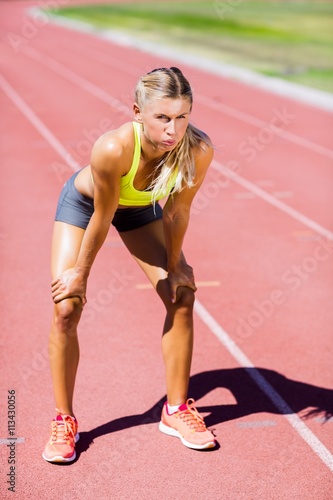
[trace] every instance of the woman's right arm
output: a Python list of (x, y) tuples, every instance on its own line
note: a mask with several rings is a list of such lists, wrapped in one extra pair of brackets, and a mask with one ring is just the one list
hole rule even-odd
[(103, 244), (109, 231), (110, 225), (119, 202), (120, 178), (123, 173), (121, 169), (123, 153), (123, 146), (113, 138), (107, 138), (103, 136), (96, 143), (93, 149), (91, 159), (91, 169), (94, 181), (94, 206), (95, 210), (88, 225), (83, 238), (79, 255), (76, 263), (74, 267), (65, 271), (56, 279), (52, 283), (52, 296), (55, 303), (59, 302), (66, 298), (76, 296), (80, 297), (83, 305), (86, 303), (86, 289), (87, 281), (92, 265), (99, 250)]

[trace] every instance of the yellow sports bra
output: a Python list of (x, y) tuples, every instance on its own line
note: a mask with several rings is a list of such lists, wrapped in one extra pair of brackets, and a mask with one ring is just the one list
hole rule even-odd
[[(133, 122), (135, 145), (134, 154), (132, 164), (129, 172), (120, 179), (120, 193), (119, 204), (126, 206), (145, 206), (153, 203), (152, 192), (148, 190), (142, 191), (135, 189), (133, 183), (139, 165), (141, 149), (140, 132), (141, 125), (137, 122)], [(155, 197), (155, 201), (157, 201), (168, 196), (172, 190), (175, 184), (178, 172), (177, 168), (171, 177), (165, 190), (161, 192)]]

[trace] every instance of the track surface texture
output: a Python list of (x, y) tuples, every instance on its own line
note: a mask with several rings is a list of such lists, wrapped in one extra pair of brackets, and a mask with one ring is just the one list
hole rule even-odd
[[(332, 346), (333, 304), (332, 113), (182, 64), (194, 90), (193, 121), (210, 135), (216, 147), (215, 160), (194, 205), (184, 250), (194, 268), (198, 287), (195, 314), (195, 343), (190, 392), (220, 444), (214, 451), (196, 452), (158, 431), (158, 421), (165, 396), (164, 373), (160, 344), (164, 310), (113, 228), (97, 258), (89, 281), (88, 301), (80, 327), (81, 357), (75, 395), (75, 411), (79, 421), (81, 438), (77, 446), (77, 460), (69, 466), (50, 465), (41, 457), (54, 413), (52, 388), (47, 355), (47, 339), (52, 310), (50, 291), (50, 240), (54, 213), (60, 189), (73, 171), (87, 164), (91, 147), (97, 136), (131, 118), (132, 91), (138, 76), (156, 67), (173, 65), (173, 61), (27, 16), (26, 8), (37, 3), (21, 1), (0, 2), (1, 64), (1, 276), (0, 497), (23, 499), (117, 499), (330, 500), (333, 489)], [(11, 437), (7, 422), (8, 391), (15, 391), (16, 431)], [(15, 491), (8, 490), (11, 472)]]

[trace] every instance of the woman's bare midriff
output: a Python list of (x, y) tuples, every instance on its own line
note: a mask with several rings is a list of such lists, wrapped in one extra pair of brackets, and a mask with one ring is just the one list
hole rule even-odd
[[(89, 164), (81, 170), (75, 179), (74, 184), (77, 190), (83, 195), (92, 199), (94, 198), (94, 193), (93, 195), (94, 189), (93, 184), (91, 176), (91, 169)], [(138, 205), (138, 207), (118, 205), (118, 209), (133, 208), (140, 208)]]
[(75, 179), (74, 184), (77, 190), (83, 195), (92, 199), (93, 199), (94, 195), (94, 191), (93, 184), (91, 176), (91, 170), (90, 165), (87, 166), (83, 168), (82, 168), (78, 175), (77, 175)]

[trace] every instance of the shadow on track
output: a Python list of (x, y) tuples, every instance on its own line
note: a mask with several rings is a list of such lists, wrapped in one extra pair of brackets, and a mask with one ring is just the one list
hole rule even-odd
[[(259, 373), (275, 390), (280, 395), (290, 408), (291, 412), (298, 413), (304, 419), (320, 416), (323, 423), (333, 416), (333, 390), (327, 389), (296, 381), (287, 378), (275, 371), (261, 368), (233, 368), (208, 371), (193, 375), (190, 380), (189, 395), (199, 402), (202, 397), (217, 388), (226, 388), (232, 393), (237, 403), (231, 405), (225, 404), (210, 406), (197, 406), (198, 410), (210, 414), (204, 418), (208, 427), (224, 422), (240, 418), (249, 415), (262, 412), (276, 414), (282, 414), (252, 379)], [(163, 397), (151, 408), (144, 413), (126, 416), (106, 423), (87, 432), (80, 432), (80, 440), (76, 445), (77, 460), (82, 452), (86, 451), (96, 438), (111, 433), (135, 427), (159, 422), (162, 407), (167, 397)]]

